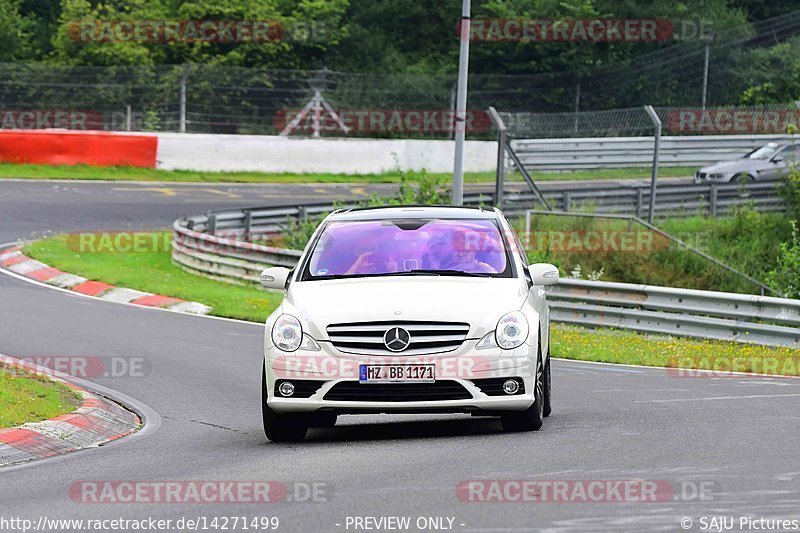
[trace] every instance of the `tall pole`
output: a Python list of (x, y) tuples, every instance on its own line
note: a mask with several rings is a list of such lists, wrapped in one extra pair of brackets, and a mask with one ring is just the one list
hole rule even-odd
[(471, 0), (463, 0), (460, 30), (460, 46), (458, 83), (455, 124), (455, 154), (453, 180), (453, 205), (463, 205), (463, 187), (464, 183), (463, 170), (463, 164), (466, 127), (467, 83), (468, 78), (470, 23)]
[(191, 63), (185, 66), (185, 67), (180, 79), (179, 94), (180, 92), (179, 113), (179, 131), (183, 133), (186, 131), (186, 84), (192, 67)]
[(708, 78), (709, 64), (710, 42), (706, 40), (704, 50), (704, 68), (703, 72), (702, 95), (702, 108), (704, 111), (706, 107), (707, 95), (707, 90)]
[(643, 107), (651, 120), (655, 128), (654, 137), (653, 161), (652, 168), (648, 222), (652, 224), (654, 217), (656, 205), (657, 184), (660, 153), (660, 143), (662, 127), (662, 123), (660, 119), (652, 106), (647, 105)]

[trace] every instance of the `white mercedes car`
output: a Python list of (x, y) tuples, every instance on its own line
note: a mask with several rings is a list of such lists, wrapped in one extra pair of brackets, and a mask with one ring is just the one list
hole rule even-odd
[(295, 268), (270, 267), (261, 274), (261, 285), (286, 292), (282, 305), (266, 320), (262, 385), (263, 426), (268, 439), (275, 441), (302, 441), (309, 427), (332, 426), (341, 414), (454, 412), (501, 417), (503, 428), (509, 431), (538, 430), (550, 412), (549, 314), (544, 287), (558, 282), (559, 270), (551, 264), (530, 264), (517, 236), (501, 211), (489, 208), (438, 207), (407, 207), (341, 209), (328, 216), (315, 231)]

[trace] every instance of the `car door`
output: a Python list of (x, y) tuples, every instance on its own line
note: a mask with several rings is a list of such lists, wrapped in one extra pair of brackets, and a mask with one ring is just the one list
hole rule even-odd
[(797, 167), (798, 163), (800, 163), (800, 144), (794, 144), (788, 146), (772, 158), (776, 166), (775, 177), (782, 177), (788, 174), (789, 170)]

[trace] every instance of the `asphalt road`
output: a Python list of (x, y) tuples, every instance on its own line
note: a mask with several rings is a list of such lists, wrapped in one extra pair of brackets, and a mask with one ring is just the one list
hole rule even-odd
[[(152, 370), (144, 377), (97, 378), (96, 382), (134, 398), (158, 412), (161, 424), (147, 435), (21, 468), (0, 470), (0, 518), (67, 519), (242, 517), (280, 517), (280, 532), (366, 531), (347, 526), (349, 517), (396, 516), (453, 518), (453, 531), (682, 531), (681, 518), (693, 519), (692, 531), (700, 531), (702, 516), (770, 518), (800, 519), (799, 380), (774, 378), (679, 378), (662, 369), (628, 368), (567, 361), (553, 362), (554, 412), (539, 433), (505, 434), (495, 420), (456, 415), (342, 417), (336, 428), (312, 430), (304, 444), (268, 443), (261, 432), (260, 403), (261, 326), (176, 314), (82, 298), (0, 274), (0, 353), (21, 356), (92, 356), (147, 359)], [(0, 240), (7, 241), (50, 230), (117, 229), (164, 226), (179, 214), (224, 206), (311, 200), (353, 192), (347, 188), (259, 188), (259, 198), (202, 197), (197, 191), (161, 196), (144, 191), (120, 191), (106, 184), (0, 183)], [(326, 483), (327, 501), (260, 504), (85, 504), (70, 499), (70, 486), (85, 481), (277, 480), (285, 482)], [(460, 501), (456, 488), (462, 480), (646, 480), (683, 488), (686, 493), (654, 503), (624, 502), (494, 503)]]

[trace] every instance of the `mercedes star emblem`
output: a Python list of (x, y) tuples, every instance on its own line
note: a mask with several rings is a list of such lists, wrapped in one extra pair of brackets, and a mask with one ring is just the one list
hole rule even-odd
[(393, 327), (386, 331), (383, 338), (387, 349), (393, 352), (399, 352), (404, 350), (409, 346), (411, 338), (408, 331), (400, 327)]

